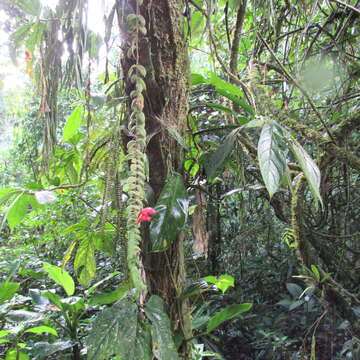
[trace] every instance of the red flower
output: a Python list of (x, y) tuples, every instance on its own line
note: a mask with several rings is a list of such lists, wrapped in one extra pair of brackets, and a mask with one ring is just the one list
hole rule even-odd
[(156, 210), (150, 207), (145, 207), (147, 208), (142, 209), (138, 215), (137, 216), (138, 221), (137, 219), (136, 225), (143, 221), (151, 222), (151, 215), (155, 214), (156, 212)]

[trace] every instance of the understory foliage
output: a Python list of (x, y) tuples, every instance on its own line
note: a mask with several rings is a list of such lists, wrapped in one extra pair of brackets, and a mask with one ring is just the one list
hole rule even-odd
[[(5, 360), (50, 359), (128, 360), (221, 359), (356, 359), (360, 358), (360, 226), (359, 192), (360, 2), (356, 0), (307, 1), (195, 0), (107, 0), (97, 7), (88, 0), (57, 0), (53, 6), (41, 0), (0, 0), (1, 19), (0, 98), (0, 210), (0, 358)], [(15, 69), (20, 86), (14, 88), (10, 69)]]

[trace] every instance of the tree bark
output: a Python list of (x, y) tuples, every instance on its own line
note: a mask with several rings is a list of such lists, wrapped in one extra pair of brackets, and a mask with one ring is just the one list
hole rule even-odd
[[(189, 77), (189, 71), (187, 49), (187, 42), (183, 32), (183, 0), (165, 0), (161, 1), (144, 0), (143, 4), (139, 9), (140, 14), (146, 19), (147, 34), (140, 39), (139, 48), (139, 63), (146, 68), (147, 74), (145, 79), (146, 87), (144, 94), (144, 112), (146, 119), (146, 128), (148, 140), (146, 151), (149, 164), (149, 183), (157, 200), (165, 184), (169, 170), (181, 171), (182, 163), (182, 149), (180, 145), (170, 134), (169, 128), (175, 130), (181, 134), (186, 123), (188, 109)], [(149, 252), (149, 238), (146, 234), (142, 250), (149, 292), (161, 296), (166, 303), (174, 325), (174, 330), (180, 331), (186, 340), (191, 337), (189, 312), (186, 303), (179, 302), (185, 278), (184, 256), (183, 249), (183, 236), (181, 235), (168, 251), (157, 253)], [(124, 56), (121, 61), (125, 79), (125, 91), (128, 96), (134, 87), (126, 77), (127, 71), (133, 63), (128, 57)], [(120, 26), (124, 35), (125, 53), (128, 42), (126, 36), (126, 29), (121, 26), (125, 15), (123, 6), (119, 4), (117, 10)], [(128, 11), (133, 12), (136, 8), (136, 1), (131, 0), (127, 3)], [(184, 350), (185, 357), (188, 352)]]

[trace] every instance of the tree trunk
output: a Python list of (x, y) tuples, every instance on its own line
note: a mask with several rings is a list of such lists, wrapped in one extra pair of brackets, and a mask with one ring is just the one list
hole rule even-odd
[[(140, 38), (138, 63), (146, 68), (147, 74), (145, 79), (146, 87), (144, 94), (144, 112), (146, 119), (146, 129), (148, 140), (146, 151), (149, 163), (149, 183), (157, 200), (164, 186), (169, 170), (181, 171), (182, 163), (182, 149), (177, 141), (170, 135), (169, 128), (175, 130), (181, 134), (186, 123), (188, 109), (189, 73), (187, 50), (187, 42), (184, 34), (183, 13), (183, 0), (166, 0), (160, 1), (145, 0), (139, 10), (146, 21), (147, 35)], [(182, 290), (185, 278), (184, 256), (183, 249), (183, 236), (181, 235), (168, 251), (159, 253), (152, 253), (148, 251), (149, 247), (148, 237), (145, 233), (145, 240), (142, 249), (148, 287), (151, 294), (156, 294), (162, 297), (166, 303), (175, 328), (181, 332), (186, 339), (191, 337), (189, 321), (189, 315), (186, 304), (180, 303), (179, 296)], [(130, 0), (125, 7), (119, 3), (117, 11), (120, 27), (126, 14), (126, 10), (131, 13), (136, 11), (136, 0)], [(128, 57), (124, 56), (122, 60), (122, 65), (126, 86), (125, 91), (127, 95), (131, 92), (133, 86), (126, 77), (128, 70), (133, 63)], [(129, 45), (126, 29), (122, 28), (125, 39), (125, 47)]]

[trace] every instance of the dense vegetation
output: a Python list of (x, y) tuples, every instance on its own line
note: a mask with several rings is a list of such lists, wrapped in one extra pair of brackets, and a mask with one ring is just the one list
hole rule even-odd
[(360, 359), (360, 224), (359, 190), (360, 4), (358, 0), (301, 1), (281, 0), (106, 0), (95, 6), (96, 0), (58, 0), (52, 5), (40, 0), (0, 0), (1, 52), (0, 65), (0, 204), (1, 208), (0, 259), (0, 358), (7, 360), (48, 359), (111, 359), (136, 360), (211, 359)]

